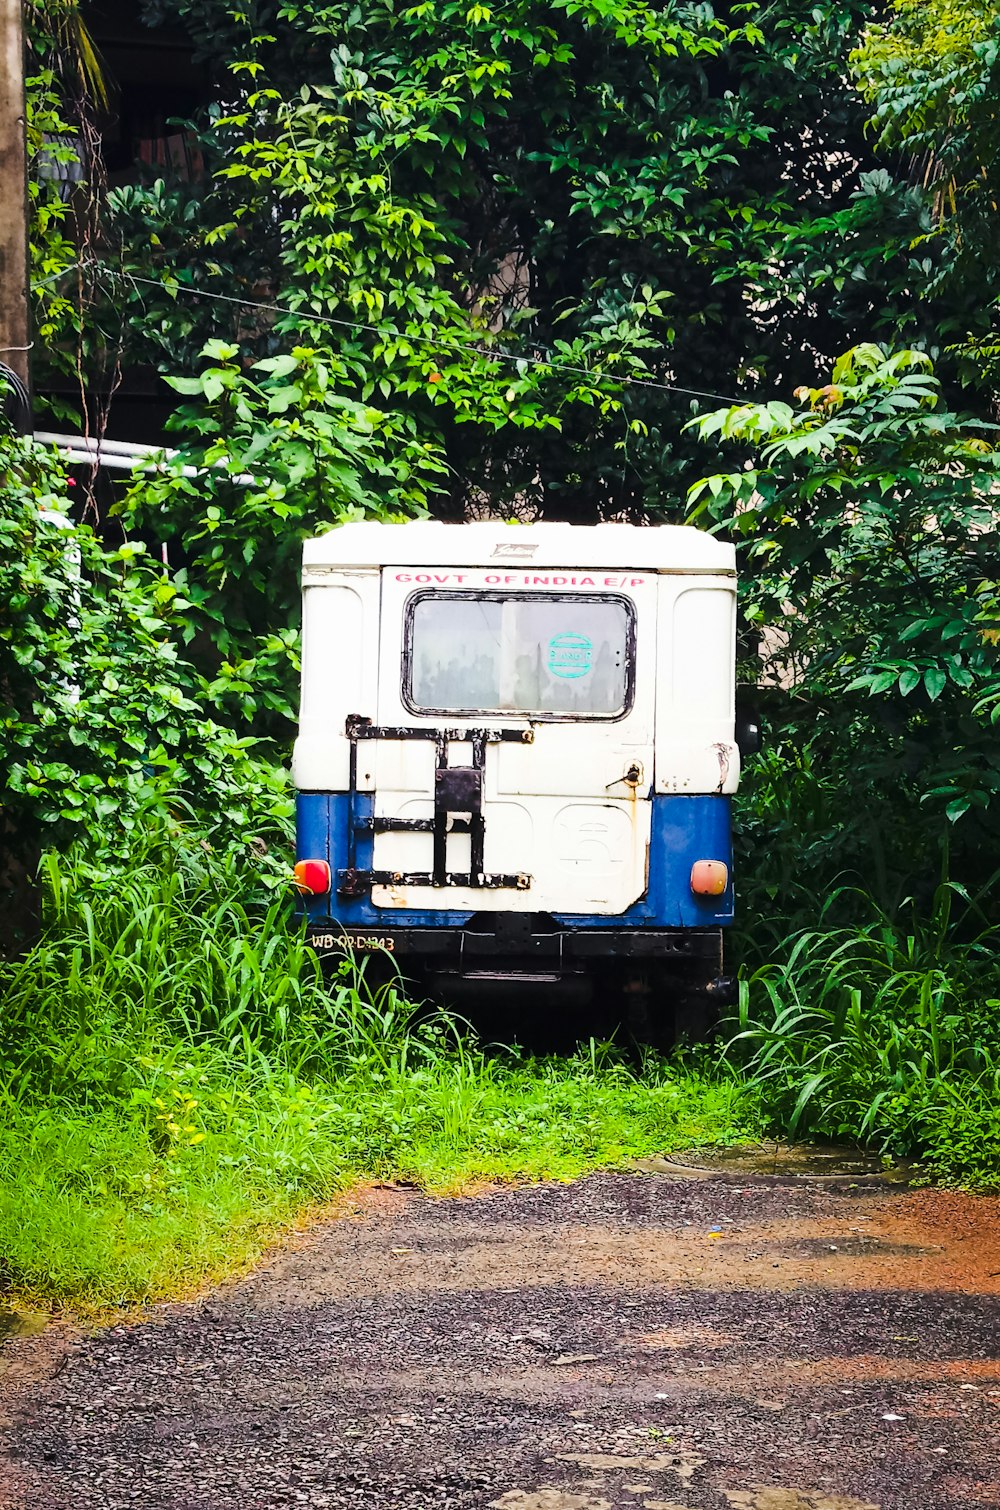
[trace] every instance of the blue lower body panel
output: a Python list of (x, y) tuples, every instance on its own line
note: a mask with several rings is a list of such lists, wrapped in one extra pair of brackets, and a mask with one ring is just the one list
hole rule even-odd
[[(716, 929), (732, 923), (734, 906), (732, 875), (731, 806), (729, 797), (709, 795), (653, 797), (647, 888), (641, 898), (621, 914), (555, 914), (559, 927), (572, 930), (605, 929)], [(376, 908), (369, 896), (342, 898), (336, 895), (336, 874), (347, 867), (351, 799), (347, 793), (300, 793), (297, 802), (297, 858), (327, 860), (335, 879), (332, 895), (307, 897), (302, 905), (311, 922), (334, 921), (349, 929), (398, 928), (461, 928), (473, 916), (471, 912), (441, 909)], [(720, 860), (728, 866), (730, 879), (726, 891), (718, 897), (697, 896), (690, 891), (690, 873), (695, 860)], [(373, 830), (357, 828), (355, 864), (358, 869), (372, 868)], [(358, 824), (373, 814), (373, 796), (359, 793), (354, 799), (354, 822)], [(512, 892), (510, 911), (524, 913), (524, 897)]]

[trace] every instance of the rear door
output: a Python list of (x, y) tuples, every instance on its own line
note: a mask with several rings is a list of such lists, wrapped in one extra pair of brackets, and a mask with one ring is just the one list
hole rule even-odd
[(378, 724), (373, 760), (375, 836), (373, 901), (381, 907), (441, 911), (507, 910), (612, 915), (623, 911), (646, 891), (653, 753), (656, 577), (630, 573), (540, 572), (503, 574), (447, 568), (412, 571), (385, 568), (382, 583)]

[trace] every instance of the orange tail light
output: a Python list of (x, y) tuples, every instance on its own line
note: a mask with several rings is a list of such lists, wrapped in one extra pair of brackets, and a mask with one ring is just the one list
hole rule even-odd
[(728, 867), (724, 862), (713, 860), (698, 860), (692, 866), (690, 878), (690, 889), (695, 895), (712, 896), (720, 896), (726, 891), (729, 879)]

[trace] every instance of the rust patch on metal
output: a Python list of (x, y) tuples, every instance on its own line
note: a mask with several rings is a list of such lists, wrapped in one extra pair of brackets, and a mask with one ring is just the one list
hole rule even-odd
[(724, 743), (716, 743), (714, 746), (719, 764), (720, 776), (717, 792), (721, 794), (724, 790), (725, 784), (728, 778), (730, 769), (730, 755), (729, 746)]

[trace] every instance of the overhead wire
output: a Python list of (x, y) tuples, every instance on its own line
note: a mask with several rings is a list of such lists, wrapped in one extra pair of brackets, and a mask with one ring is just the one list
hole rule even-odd
[(479, 356), (520, 366), (544, 368), (586, 378), (595, 384), (606, 380), (624, 387), (638, 387), (716, 401), (737, 406), (751, 401), (747, 398), (739, 398), (626, 374), (621, 375), (568, 363), (557, 358), (525, 355), (500, 348), (450, 340), (442, 336), (422, 336), (385, 325), (328, 316), (272, 302), (265, 302), (216, 292), (177, 282), (168, 285), (163, 281), (120, 271), (92, 261), (81, 265), (96, 268), (98, 272), (138, 285), (153, 287), (172, 296), (179, 293), (273, 314), (283, 315), (305, 322), (354, 331), (362, 331), (386, 338)]
[(93, 259), (81, 259), (43, 278), (32, 280), (31, 286), (32, 290), (38, 289), (58, 280), (83, 267), (94, 265)]

